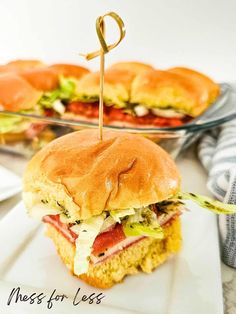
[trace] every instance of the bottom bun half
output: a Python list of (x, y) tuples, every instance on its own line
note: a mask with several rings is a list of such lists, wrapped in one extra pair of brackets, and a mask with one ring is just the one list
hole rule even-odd
[[(88, 272), (79, 276), (80, 279), (95, 287), (102, 288), (109, 288), (123, 280), (125, 276), (135, 274), (141, 271), (148, 273), (152, 272), (156, 267), (165, 262), (167, 258), (180, 250), (182, 240), (180, 218), (176, 218), (165, 226), (163, 226), (165, 236), (164, 239), (160, 240), (152, 238), (146, 238), (136, 243), (112, 256), (103, 262), (96, 265), (90, 264)], [(46, 235), (52, 239), (56, 247), (58, 253), (63, 261), (73, 274), (75, 249), (75, 245), (70, 242), (59, 232), (55, 228), (48, 223)]]

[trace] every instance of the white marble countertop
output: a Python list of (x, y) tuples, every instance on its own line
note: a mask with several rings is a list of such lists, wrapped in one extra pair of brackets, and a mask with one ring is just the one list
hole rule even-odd
[[(177, 164), (181, 172), (182, 176), (182, 184), (184, 189), (189, 190), (195, 191), (196, 193), (209, 194), (206, 189), (206, 185), (207, 175), (204, 170), (197, 158), (196, 154), (194, 151), (194, 146), (177, 159)], [(224, 295), (224, 300), (225, 314), (236, 314), (236, 270), (233, 269), (227, 266), (222, 263), (222, 280)], [(8, 168), (13, 171), (17, 174), (21, 176), (23, 172), (26, 165), (26, 161), (24, 158), (3, 153), (0, 153), (0, 164)], [(21, 198), (20, 194), (0, 203), (0, 219), (16, 204)]]

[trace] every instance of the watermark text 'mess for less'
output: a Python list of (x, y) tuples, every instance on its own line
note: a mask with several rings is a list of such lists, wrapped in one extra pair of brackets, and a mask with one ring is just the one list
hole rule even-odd
[[(7, 305), (9, 306), (14, 303), (22, 303), (22, 302), (30, 304), (30, 305), (35, 304), (45, 304), (48, 309), (51, 309), (56, 303), (60, 303), (65, 301), (65, 300), (70, 298), (67, 295), (63, 294), (58, 294), (56, 289), (53, 290), (51, 294), (39, 293), (34, 292), (30, 294), (29, 295), (22, 292), (20, 287), (16, 287), (18, 288), (13, 288), (10, 293), (7, 301)], [(93, 304), (100, 304), (105, 297), (106, 296), (102, 293), (98, 293), (84, 294), (83, 293), (80, 288), (78, 288), (72, 299), (72, 304), (73, 306), (77, 306), (82, 303)]]

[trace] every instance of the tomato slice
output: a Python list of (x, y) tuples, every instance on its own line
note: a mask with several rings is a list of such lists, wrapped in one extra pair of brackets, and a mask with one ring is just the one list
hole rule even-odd
[[(96, 256), (117, 244), (125, 239), (126, 237), (123, 231), (122, 225), (120, 224), (116, 224), (113, 229), (108, 230), (110, 231), (104, 232), (102, 233), (97, 236), (93, 245), (93, 254), (96, 255)], [(51, 224), (54, 227), (68, 240), (73, 243), (75, 243), (76, 238), (77, 240), (78, 235), (73, 232), (69, 227), (67, 224), (61, 222), (60, 219), (59, 215), (49, 215), (44, 217), (43, 218), (43, 222)]]
[[(155, 114), (150, 113), (144, 116), (140, 117), (135, 116), (131, 114), (127, 113), (122, 109), (114, 108), (113, 106), (107, 107), (109, 106), (104, 106), (104, 121), (108, 124), (114, 121), (122, 121), (139, 125), (152, 125), (158, 127), (173, 127), (182, 125), (190, 121), (192, 117), (186, 116), (183, 118), (169, 118), (153, 115)], [(67, 109), (68, 112), (72, 112), (79, 115), (82, 115), (88, 118), (98, 118), (99, 112), (98, 110), (99, 106), (97, 102), (93, 103), (72, 102), (68, 104)]]
[(100, 253), (103, 253), (110, 248), (114, 246), (125, 239), (126, 237), (123, 231), (122, 225), (118, 223), (117, 223), (114, 228), (106, 232), (104, 232), (100, 234), (97, 236), (93, 245), (93, 255), (98, 256), (99, 256)]

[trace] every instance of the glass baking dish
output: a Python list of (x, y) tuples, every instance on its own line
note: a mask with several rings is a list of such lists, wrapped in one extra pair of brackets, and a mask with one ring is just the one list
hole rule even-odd
[[(175, 127), (164, 127), (160, 128), (156, 127), (152, 128), (138, 127), (125, 127), (104, 125), (104, 129), (110, 129), (122, 132), (128, 132), (142, 135), (157, 143), (170, 153), (174, 159), (177, 157), (181, 151), (185, 149), (197, 139), (204, 131), (220, 125), (236, 117), (236, 108), (235, 104), (236, 98), (236, 93), (232, 86), (226, 83), (220, 84), (221, 90), (220, 95), (214, 104), (209, 107), (202, 115), (194, 119), (190, 122), (181, 126)], [(39, 116), (37, 115), (21, 113), (15, 113), (7, 111), (1, 111), (0, 115), (9, 115), (19, 117), (21, 117), (25, 122), (32, 123), (37, 126), (43, 125), (43, 132), (39, 136), (35, 136), (32, 140), (27, 138), (10, 141), (5, 141), (4, 135), (0, 133), (1, 139), (0, 150), (6, 152), (19, 154), (30, 157), (39, 149), (51, 140), (55, 138), (74, 131), (89, 128), (96, 128), (98, 124), (83, 121), (65, 120), (57, 118)]]

